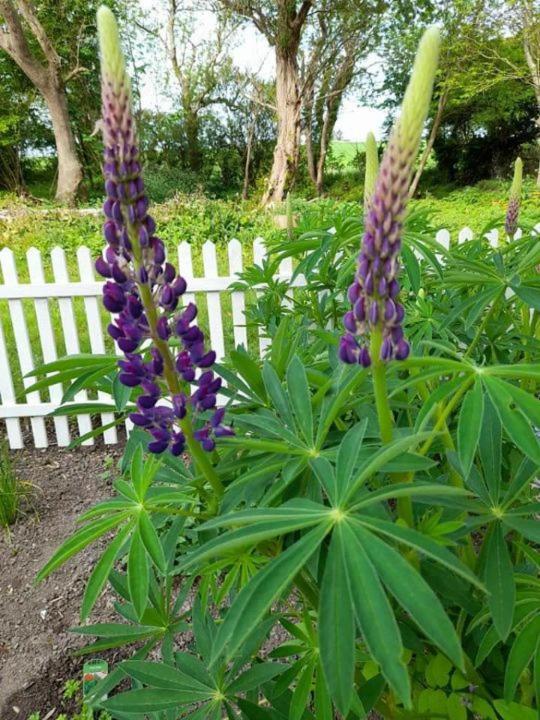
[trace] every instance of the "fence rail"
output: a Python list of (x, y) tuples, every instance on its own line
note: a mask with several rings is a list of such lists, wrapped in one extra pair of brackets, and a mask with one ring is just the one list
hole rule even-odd
[[(35, 380), (26, 376), (40, 364), (55, 361), (61, 354), (77, 354), (81, 352), (81, 339), (83, 335), (87, 352), (103, 354), (109, 344), (105, 330), (111, 316), (103, 310), (100, 299), (102, 283), (96, 279), (90, 249), (80, 246), (69, 264), (64, 249), (57, 247), (50, 252), (52, 282), (46, 280), (45, 268), (49, 259), (32, 247), (26, 254), (26, 266), (16, 264), (13, 252), (8, 247), (0, 250), (0, 269), (3, 281), (0, 285), (0, 421), (4, 421), (9, 447), (19, 449), (29, 444), (42, 449), (52, 443), (64, 447), (70, 444), (73, 436), (81, 436), (92, 431), (92, 416), (81, 413), (71, 425), (66, 417), (56, 417), (46, 421), (45, 417), (60, 405), (64, 391), (60, 384), (51, 387), (46, 397), (39, 392), (24, 392)], [(200, 257), (193, 257), (190, 243), (182, 242), (178, 247), (178, 262), (180, 273), (187, 279), (189, 292), (183, 296), (184, 305), (193, 300), (195, 293), (204, 293), (210, 342), (220, 361), (225, 356), (226, 344), (247, 347), (249, 338), (245, 320), (246, 293), (229, 288), (242, 270), (245, 247), (237, 240), (231, 240), (226, 247), (226, 256), (219, 261), (216, 245), (209, 241), (202, 246)], [(253, 241), (250, 254), (255, 264), (261, 264), (267, 254), (262, 237)], [(281, 263), (277, 277), (291, 283), (293, 267), (290, 259)], [(113, 427), (104, 431), (103, 438), (106, 444), (118, 443), (117, 429)], [(445, 249), (450, 246), (450, 232), (441, 229), (435, 237)], [(457, 237), (459, 244), (473, 238), (470, 228), (462, 228)], [(259, 333), (256, 343), (259, 354), (264, 354), (268, 339)], [(112, 413), (102, 413), (98, 420), (104, 427), (114, 419)], [(76, 403), (88, 401), (88, 393), (83, 389), (73, 398)], [(224, 318), (222, 299), (229, 298), (230, 313)], [(497, 234), (495, 230), (487, 237), (491, 244), (497, 244)], [(195, 263), (202, 267), (203, 275), (195, 275), (193, 268)], [(97, 400), (107, 400), (107, 395), (98, 392)], [(304, 280), (300, 278), (290, 285), (299, 286)], [(91, 437), (82, 444), (91, 445), (95, 442)], [(21, 276), (29, 277), (27, 282), (19, 282)]]

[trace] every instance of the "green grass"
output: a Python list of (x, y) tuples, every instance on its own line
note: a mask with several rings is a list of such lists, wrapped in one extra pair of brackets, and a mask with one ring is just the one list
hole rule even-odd
[(356, 169), (357, 165), (357, 156), (364, 153), (364, 142), (351, 142), (347, 141), (333, 140), (331, 143), (331, 158), (340, 163), (345, 170), (352, 169)]

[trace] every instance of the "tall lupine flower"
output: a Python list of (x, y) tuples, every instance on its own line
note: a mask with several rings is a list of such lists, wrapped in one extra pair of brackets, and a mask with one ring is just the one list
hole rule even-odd
[(509, 197), (505, 222), (505, 229), (508, 236), (513, 238), (517, 230), (521, 199), (522, 183), (522, 161), (520, 157), (515, 160), (514, 171), (514, 175)]
[[(186, 282), (167, 261), (164, 244), (155, 234), (155, 222), (148, 213), (148, 200), (144, 191), (136, 132), (132, 112), (130, 81), (126, 72), (115, 17), (107, 7), (100, 7), (97, 18), (101, 53), (105, 189), (106, 193), (104, 235), (107, 242), (105, 256), (97, 259), (96, 270), (107, 279), (103, 291), (103, 304), (116, 317), (107, 329), (126, 357), (118, 363), (121, 370), (119, 379), (126, 386), (140, 388), (136, 412), (130, 415), (131, 420), (148, 431), (152, 437), (148, 447), (151, 452), (160, 453), (168, 449), (175, 455), (182, 453), (187, 442), (192, 451), (198, 452), (199, 443), (207, 451), (213, 450), (216, 436), (232, 434), (230, 428), (223, 425), (223, 409), (216, 410), (216, 396), (222, 381), (210, 369), (216, 358), (214, 351), (206, 349), (202, 331), (194, 322), (198, 310), (192, 302), (182, 310), (178, 310), (179, 300), (186, 290)], [(192, 424), (193, 415), (213, 409), (213, 414), (194, 431)], [(179, 339), (180, 349), (174, 355), (169, 345), (172, 335)], [(141, 351), (142, 342), (150, 339), (152, 347)], [(191, 394), (190, 385), (196, 388)]]
[(378, 150), (376, 140), (372, 132), (368, 132), (365, 143), (365, 162), (364, 203), (364, 209), (367, 214), (371, 208), (371, 203), (375, 188), (379, 169)]
[[(382, 361), (407, 358), (410, 348), (404, 337), (401, 325), (404, 315), (404, 308), (397, 300), (400, 289), (398, 278), (402, 230), (413, 165), (417, 155), (423, 127), (429, 107), (440, 48), (440, 33), (436, 27), (432, 27), (423, 34), (416, 56), (410, 81), (403, 100), (400, 117), (395, 124), (380, 167), (365, 224), (365, 231), (354, 282), (347, 293), (353, 309), (344, 315), (345, 335), (340, 339), (339, 353), (341, 360), (347, 363), (359, 363), (365, 367), (371, 364), (373, 351), (377, 353)], [(371, 338), (371, 348), (367, 345)]]

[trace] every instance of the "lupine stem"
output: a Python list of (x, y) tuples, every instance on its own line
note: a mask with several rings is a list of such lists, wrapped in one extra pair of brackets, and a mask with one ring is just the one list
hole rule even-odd
[[(389, 405), (386, 378), (386, 363), (380, 359), (380, 350), (382, 342), (382, 332), (380, 328), (374, 328), (371, 335), (370, 354), (373, 359), (371, 369), (375, 400), (382, 443), (387, 444), (392, 441), (393, 433), (393, 416)], [(411, 527), (415, 526), (411, 497), (401, 497), (397, 501), (398, 516)], [(394, 482), (401, 482), (404, 478), (400, 475), (394, 475)], [(406, 476), (406, 480), (413, 479)]]
[(392, 441), (392, 435), (393, 417), (389, 405), (386, 378), (386, 363), (380, 359), (380, 350), (382, 342), (382, 333), (380, 328), (374, 328), (371, 335), (370, 354), (372, 358), (372, 376), (375, 399), (381, 438), (384, 445)]

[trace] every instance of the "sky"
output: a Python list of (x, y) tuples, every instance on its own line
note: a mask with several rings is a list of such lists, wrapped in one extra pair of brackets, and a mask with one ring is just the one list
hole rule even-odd
[[(352, 94), (342, 102), (335, 131), (343, 140), (354, 142), (363, 142), (368, 132), (373, 132), (377, 140), (382, 139), (385, 111), (363, 105)], [(232, 50), (233, 61), (241, 70), (255, 72), (265, 79), (273, 79), (275, 66), (273, 51), (264, 38), (253, 26), (247, 26), (238, 32), (235, 46)], [(162, 62), (152, 63), (154, 67), (139, 77), (140, 92), (142, 106), (148, 109), (154, 109), (159, 106), (163, 110), (171, 100), (159, 93), (164, 81)], [(213, 31), (213, 21), (205, 12), (201, 17), (200, 34), (205, 35)], [(139, 0), (143, 11), (151, 11), (155, 17), (156, 9), (155, 0)], [(167, 59), (161, 58), (164, 64)]]

